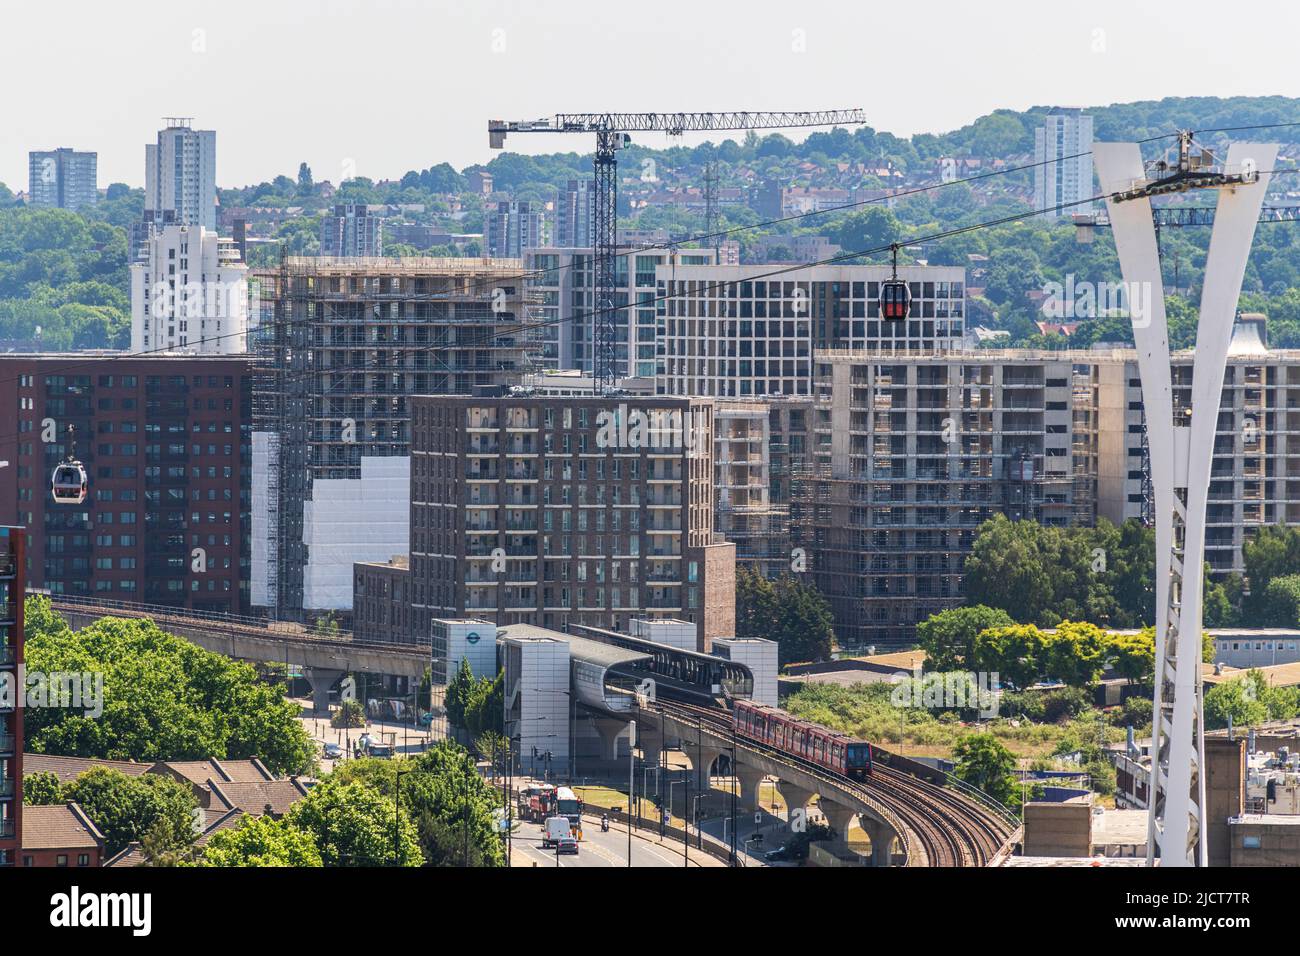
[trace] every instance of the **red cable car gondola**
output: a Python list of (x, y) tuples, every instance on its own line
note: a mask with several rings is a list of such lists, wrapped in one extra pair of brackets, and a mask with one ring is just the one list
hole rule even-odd
[(879, 314), (884, 321), (901, 322), (906, 320), (910, 314), (911, 293), (907, 282), (899, 279), (897, 275), (897, 266), (898, 244), (894, 243), (891, 247), (893, 258), (893, 266), (892, 277), (882, 283), (879, 298)]
[(59, 504), (68, 504), (79, 505), (85, 501), (88, 491), (88, 480), (84, 466), (75, 456), (75, 428), (69, 425), (70, 446), (69, 455), (55, 467), (51, 479), (51, 493), (54, 501)]

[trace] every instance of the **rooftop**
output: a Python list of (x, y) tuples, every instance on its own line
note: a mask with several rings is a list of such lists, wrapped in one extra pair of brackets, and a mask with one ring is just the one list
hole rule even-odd
[(22, 849), (27, 850), (55, 850), (92, 849), (102, 846), (103, 836), (76, 803), (49, 805), (34, 805), (24, 807), (22, 817)]

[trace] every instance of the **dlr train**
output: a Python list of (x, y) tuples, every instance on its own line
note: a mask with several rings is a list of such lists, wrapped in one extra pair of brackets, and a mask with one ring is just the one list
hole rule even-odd
[(863, 779), (871, 774), (873, 761), (872, 745), (868, 742), (856, 739), (814, 723), (804, 721), (781, 709), (744, 700), (735, 700), (733, 706), (733, 719), (736, 733), (854, 779)]

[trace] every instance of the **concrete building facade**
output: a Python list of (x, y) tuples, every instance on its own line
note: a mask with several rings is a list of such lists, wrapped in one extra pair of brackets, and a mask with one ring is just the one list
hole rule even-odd
[(734, 546), (718, 539), (713, 531), (711, 403), (697, 399), (547, 398), (518, 395), (504, 398), (420, 397), (413, 401), (410, 564), (417, 633), (423, 633), (432, 618), (477, 615), (505, 624), (521, 622), (562, 630), (569, 622), (621, 630), (632, 617), (670, 617), (694, 622), (698, 649), (707, 649), (712, 637), (734, 634)]
[(872, 349), (890, 352), (933, 352), (959, 348), (964, 333), (965, 273), (962, 267), (899, 267), (899, 277), (909, 283), (912, 295), (911, 317), (905, 322), (884, 322), (879, 317), (880, 284), (892, 274), (885, 266), (819, 266), (762, 279), (765, 269), (754, 266), (682, 266), (672, 269), (666, 266), (656, 269), (655, 311), (659, 319), (656, 389), (658, 393), (757, 399), (767, 395), (811, 395), (814, 376), (813, 352), (818, 349)]
[(212, 232), (216, 232), (217, 197), (215, 183), (215, 131), (193, 129), (189, 118), (168, 118), (166, 127), (158, 133), (156, 143), (145, 145), (145, 214), (152, 213), (155, 221), (163, 221), (167, 212), (172, 212), (176, 223), (201, 226)]
[(30, 151), (29, 156), (29, 172), (28, 203), (33, 206), (61, 208), (75, 211), (94, 204), (98, 200), (97, 181), (97, 153), (77, 151), (67, 147), (46, 151)]
[[(1044, 125), (1034, 131), (1034, 161), (1037, 165), (1034, 174), (1034, 200), (1036, 209), (1049, 210), (1042, 214), (1048, 218), (1091, 213), (1091, 203), (1078, 204), (1094, 196), (1092, 151), (1093, 139), (1093, 117), (1077, 109), (1055, 109), (1045, 118)], [(1068, 204), (1065, 208), (1057, 209), (1061, 204)]]
[(139, 257), (131, 264), (132, 352), (186, 352), (196, 354), (231, 355), (246, 352), (249, 317), (248, 270), (234, 240), (225, 240), (202, 226), (169, 224), (153, 230), (139, 251)]
[(378, 206), (375, 210), (365, 204), (347, 203), (334, 205), (333, 214), (322, 214), (320, 228), (320, 255), (327, 257), (378, 257), (383, 255), (383, 217), (377, 214)]

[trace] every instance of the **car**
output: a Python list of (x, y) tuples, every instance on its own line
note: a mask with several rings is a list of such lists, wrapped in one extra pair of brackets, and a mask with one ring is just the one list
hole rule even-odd
[(784, 861), (792, 858), (786, 847), (782, 846), (768, 851), (763, 854), (763, 860), (770, 862)]
[(378, 759), (391, 759), (394, 755), (394, 750), (392, 746), (385, 744), (371, 743), (366, 750), (366, 755)]
[(340, 759), (343, 755), (343, 749), (338, 743), (325, 743), (322, 748), (322, 754), (324, 758), (333, 760)]
[(562, 854), (572, 854), (577, 855), (579, 851), (578, 841), (571, 837), (564, 837), (557, 841), (556, 845), (557, 853)]

